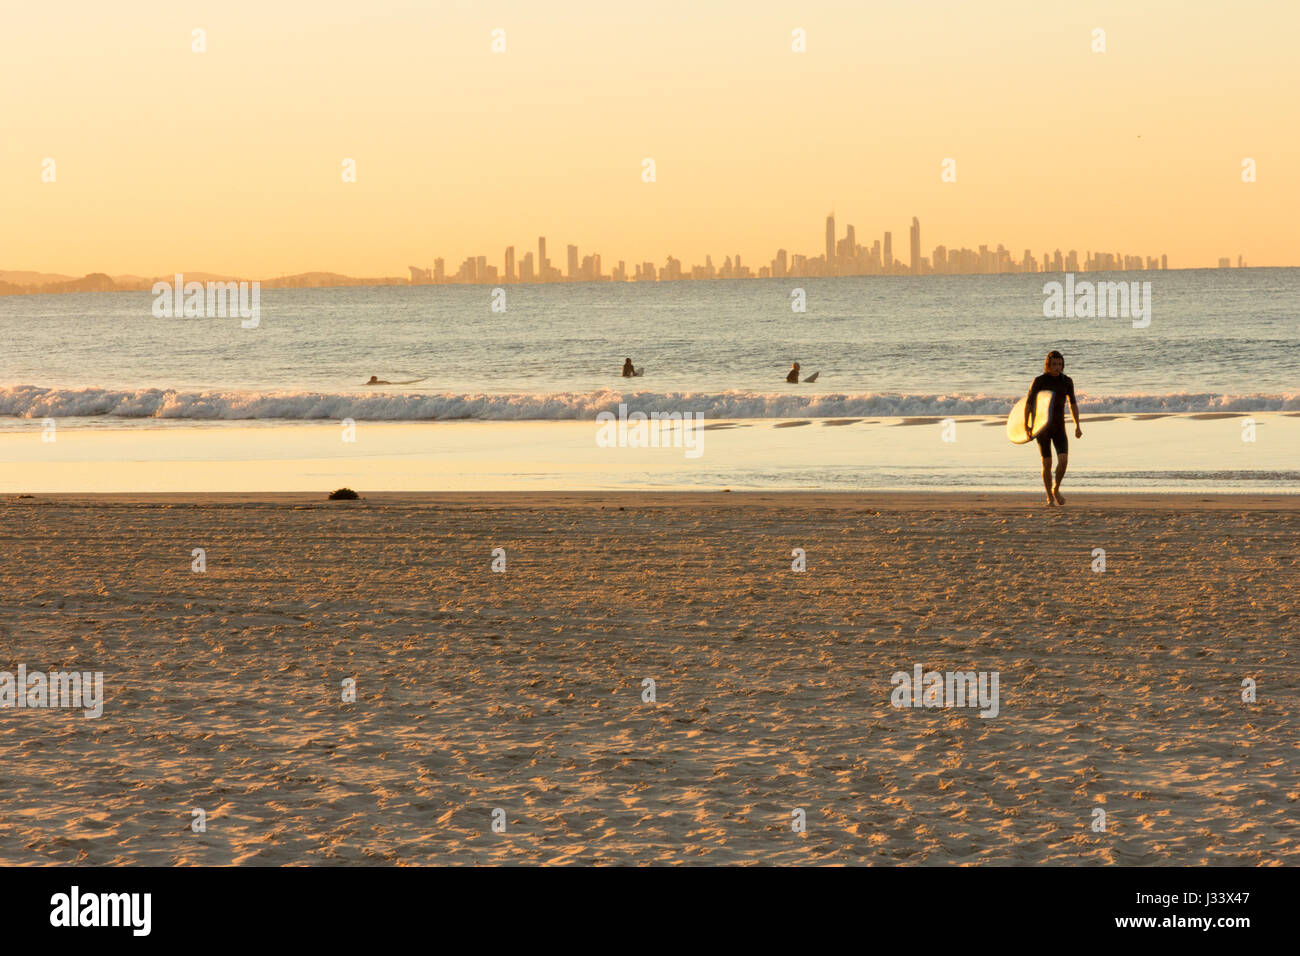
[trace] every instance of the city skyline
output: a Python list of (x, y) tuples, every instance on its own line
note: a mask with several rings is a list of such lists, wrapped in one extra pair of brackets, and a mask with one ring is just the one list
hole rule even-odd
[[(1157, 270), (1168, 270), (1168, 254), (1153, 256), (1086, 250), (1053, 248), (1037, 255), (1027, 247), (1018, 259), (999, 242), (994, 250), (986, 242), (975, 249), (938, 244), (929, 256), (923, 255), (920, 218), (914, 215), (909, 230), (909, 261), (904, 262), (893, 255), (892, 231), (887, 230), (869, 246), (857, 241), (855, 224), (847, 223), (842, 238), (838, 232), (834, 212), (826, 216), (824, 252), (813, 257), (778, 248), (771, 261), (754, 269), (738, 254), (726, 255), (721, 265), (714, 264), (712, 254), (706, 254), (704, 263), (687, 266), (669, 252), (661, 266), (647, 260), (629, 265), (621, 259), (606, 274), (601, 252), (582, 253), (577, 243), (565, 245), (565, 269), (554, 264), (547, 251), (547, 236), (538, 236), (536, 249), (517, 257), (515, 244), (504, 248), (501, 270), (484, 255), (466, 257), (454, 273), (447, 270), (445, 257), (436, 257), (430, 267), (408, 266), (411, 285), (468, 284), (510, 284), (606, 281), (672, 281), (685, 279), (834, 277), (876, 275), (962, 275)], [(1219, 256), (1219, 268), (1231, 261)], [(1244, 267), (1243, 257), (1238, 255), (1238, 267)]]

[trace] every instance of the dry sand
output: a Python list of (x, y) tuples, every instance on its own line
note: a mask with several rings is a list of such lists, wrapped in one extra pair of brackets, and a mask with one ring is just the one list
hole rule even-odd
[[(1077, 495), (1054, 513), (1028, 495), (622, 494), (381, 495), (356, 503), (325, 503), (319, 495), (5, 497), (0, 503), (0, 668), (103, 670), (107, 702), (99, 720), (60, 710), (0, 710), (0, 863), (515, 863), (1296, 864), (1300, 677), (1294, 627), (1300, 502), (1291, 497)], [(984, 720), (972, 709), (895, 709), (890, 703), (892, 672), (928, 669), (998, 671), (1000, 714)], [(207, 549), (207, 572), (191, 572), (192, 548)], [(1258, 681), (1258, 702), (1242, 703), (1242, 679)], [(340, 701), (343, 678), (357, 679), (357, 702)], [(507, 572), (490, 571), (492, 548), (505, 548)], [(194, 807), (207, 810), (207, 833), (191, 832)], [(806, 549), (807, 572), (792, 572), (792, 548)], [(642, 679), (656, 681), (657, 702), (642, 702)], [(806, 811), (806, 833), (791, 832), (793, 809)], [(505, 810), (506, 833), (491, 831), (493, 808)], [(1106, 833), (1091, 830), (1096, 807), (1107, 811)], [(1106, 549), (1106, 572), (1092, 571), (1094, 548)]]

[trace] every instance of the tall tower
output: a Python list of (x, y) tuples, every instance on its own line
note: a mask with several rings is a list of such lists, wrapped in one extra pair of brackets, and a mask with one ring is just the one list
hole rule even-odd
[(883, 265), (883, 274), (891, 274), (893, 270), (892, 239), (892, 232), (885, 232), (884, 235), (882, 255)]
[(921, 246), (919, 218), (913, 217), (910, 233), (910, 271), (914, 274), (921, 274)]
[(506, 248), (504, 257), (505, 263), (505, 282), (513, 282), (515, 277), (515, 251), (513, 245)]
[(826, 262), (829, 274), (834, 274), (835, 256), (835, 221), (833, 213), (827, 217), (826, 224), (825, 248)]
[(546, 254), (546, 237), (540, 236), (538, 240), (538, 250), (537, 273), (540, 281), (548, 281), (549, 264)]

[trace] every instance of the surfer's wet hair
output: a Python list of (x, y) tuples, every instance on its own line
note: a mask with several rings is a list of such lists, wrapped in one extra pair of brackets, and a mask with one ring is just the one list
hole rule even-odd
[(1044, 362), (1044, 372), (1050, 371), (1050, 365), (1053, 359), (1059, 359), (1064, 366), (1064, 357), (1062, 353), (1056, 350), (1052, 350), (1047, 355)]

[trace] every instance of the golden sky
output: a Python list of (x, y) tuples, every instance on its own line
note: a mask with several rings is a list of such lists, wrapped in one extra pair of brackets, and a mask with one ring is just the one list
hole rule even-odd
[[(617, 260), (662, 262), (669, 252), (688, 264), (739, 252), (756, 271), (781, 245), (793, 253), (818, 254), (830, 209), (866, 243), (891, 229), (896, 255), (906, 260), (908, 225), (920, 217), (923, 248), (1003, 243), (1015, 253), (1074, 248), (1169, 256), (1171, 267), (1207, 266), (1242, 253), (1250, 265), (1300, 265), (1300, 56), (1300, 4), (1272, 2), (892, 2), (497, 2), (163, 0), (7, 4), (0, 39), (0, 269), (152, 275), (188, 270), (266, 277), (318, 269), (357, 275), (406, 275), (406, 267), (482, 253), (499, 266), (508, 243), (522, 256), (545, 233), (552, 262), (563, 266), (565, 243), (602, 254), (606, 273)], [(956, 159), (957, 182), (940, 182), (940, 162)], [(656, 160), (657, 182), (642, 182), (642, 158)], [(1256, 160), (1258, 182), (1241, 182), (1245, 157)], [(342, 182), (343, 158), (356, 159), (357, 182)], [(791, 52), (793, 29), (806, 30), (806, 53)], [(207, 53), (191, 51), (195, 28), (206, 30)], [(1090, 51), (1096, 27), (1106, 30), (1106, 53)], [(505, 29), (505, 53), (491, 51), (493, 28)], [(56, 182), (41, 182), (45, 158), (54, 159)]]

